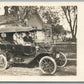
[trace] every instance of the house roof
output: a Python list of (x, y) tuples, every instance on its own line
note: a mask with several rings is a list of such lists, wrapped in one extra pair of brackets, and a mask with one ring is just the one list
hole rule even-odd
[(0, 33), (4, 33), (15, 32), (30, 32), (43, 31), (40, 29), (38, 29), (30, 27), (19, 27), (15, 26), (17, 27), (11, 26), (7, 27), (0, 28)]
[[(0, 19), (0, 34), (1, 32), (16, 32), (16, 31), (29, 31), (31, 29), (32, 30), (32, 27), (30, 26), (30, 27), (23, 27), (23, 26), (22, 27), (19, 27), (20, 22), (15, 18), (11, 16), (0, 16), (2, 19)], [(43, 21), (41, 17), (38, 12), (32, 13), (34, 14), (37, 15), (38, 19), (39, 19), (42, 25), (43, 28), (50, 28), (51, 26), (50, 24), (46, 24)], [(1, 26), (3, 26), (4, 25), (4, 27), (2, 28)], [(5, 28), (5, 27), (7, 27)], [(21, 28), (21, 29), (20, 28)], [(25, 28), (26, 28), (26, 29)], [(25, 30), (24, 30), (25, 29)]]

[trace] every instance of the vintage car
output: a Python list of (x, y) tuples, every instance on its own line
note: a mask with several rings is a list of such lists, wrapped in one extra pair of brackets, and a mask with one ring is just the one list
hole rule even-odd
[(54, 74), (56, 71), (57, 67), (63, 67), (65, 66), (67, 62), (67, 58), (66, 57), (62, 52), (55, 50), (55, 48), (52, 44), (40, 43), (36, 43), (35, 41), (31, 42), (30, 41), (31, 45), (29, 43), (28, 45), (16, 44), (13, 39), (13, 35), (16, 33), (21, 33), (36, 32), (40, 30), (30, 28), (26, 27), (28, 28), (21, 27), (23, 28), (16, 27), (12, 27), (10, 28), (1, 28), (0, 31), (0, 70), (5, 70), (11, 66), (12, 64), (17, 63), (19, 64), (20, 63), (28, 64), (32, 62), (33, 62), (31, 66), (33, 65), (37, 65), (36, 64), (40, 67), (39, 68), (43, 73), (44, 74)]

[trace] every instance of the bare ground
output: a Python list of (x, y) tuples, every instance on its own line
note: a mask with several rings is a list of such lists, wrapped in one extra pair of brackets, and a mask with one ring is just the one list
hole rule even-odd
[[(23, 76), (21, 75), (28, 76), (46, 76), (43, 74), (42, 73), (39, 68), (39, 67), (30, 68), (26, 66), (22, 66), (18, 65), (20, 66), (15, 65), (15, 66), (9, 68), (9, 69), (2, 71), (0, 71), (0, 75), (14, 76), (21, 76), (19, 75)], [(71, 76), (71, 75), (75, 76), (76, 74), (76, 61), (68, 61), (67, 65), (64, 67), (59, 67), (61, 68), (57, 67), (57, 70), (55, 74), (53, 75), (56, 76)]]

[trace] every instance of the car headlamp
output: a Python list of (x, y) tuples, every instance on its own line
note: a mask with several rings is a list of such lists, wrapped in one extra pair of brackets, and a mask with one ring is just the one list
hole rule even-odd
[(57, 55), (56, 53), (56, 58), (59, 58), (60, 56), (59, 52)]

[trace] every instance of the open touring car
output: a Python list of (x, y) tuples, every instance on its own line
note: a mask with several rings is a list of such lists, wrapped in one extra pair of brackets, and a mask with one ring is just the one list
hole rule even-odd
[[(34, 32), (34, 33), (38, 31), (42, 31), (43, 30), (34, 29), (26, 27), (28, 28), (21, 27), (23, 28), (16, 27), (18, 28), (15, 27), (13, 28), (1, 28), (0, 31), (0, 70), (4, 70), (8, 68), (8, 67), (14, 63), (25, 63), (30, 64), (28, 63), (33, 62), (33, 65), (37, 64), (39, 65), (39, 69), (44, 73), (42, 74), (53, 74), (55, 73), (58, 66), (61, 67), (65, 66), (67, 62), (67, 58), (66, 57), (62, 52), (58, 51), (55, 50), (55, 47), (50, 44), (42, 43), (36, 43), (33, 38), (29, 37), (29, 33)], [(23, 38), (26, 37), (25, 40), (24, 40), (20, 42), (20, 41), (22, 38), (20, 39), (20, 36), (24, 37)]]

